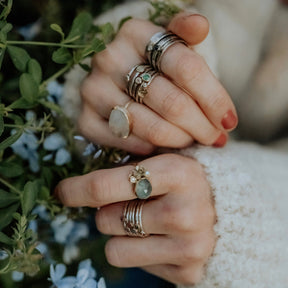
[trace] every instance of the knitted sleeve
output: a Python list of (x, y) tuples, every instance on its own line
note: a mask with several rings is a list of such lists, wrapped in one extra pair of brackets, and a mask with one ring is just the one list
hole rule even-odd
[(210, 288), (214, 287), (225, 288), (264, 288), (268, 287), (281, 288), (288, 287), (288, 211), (287, 207), (288, 201), (288, 153), (266, 148), (254, 144), (233, 142), (221, 149), (203, 147), (189, 148), (181, 151), (181, 154), (195, 158), (204, 166), (214, 194), (218, 220), (214, 230), (218, 238), (214, 252), (208, 263), (205, 277), (201, 283), (192, 287), (197, 288)]

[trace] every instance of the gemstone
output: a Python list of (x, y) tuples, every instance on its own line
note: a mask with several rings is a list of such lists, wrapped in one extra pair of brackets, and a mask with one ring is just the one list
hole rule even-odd
[(145, 73), (142, 75), (142, 79), (146, 82), (147, 82), (151, 79), (151, 75), (147, 73)]
[(124, 108), (119, 106), (115, 106), (113, 110), (111, 111), (109, 119), (109, 127), (114, 135), (118, 137), (125, 138), (129, 136), (131, 129), (131, 125), (129, 119), (129, 112)]
[(142, 79), (139, 77), (137, 77), (136, 80), (135, 80), (137, 84), (141, 84), (142, 83)]
[(147, 179), (140, 179), (135, 185), (135, 192), (138, 198), (141, 199), (147, 199), (151, 194), (152, 190), (152, 186), (149, 180)]
[(138, 66), (136, 69), (137, 72), (144, 72), (145, 71), (145, 67), (141, 65), (142, 66)]
[(137, 182), (137, 180), (135, 176), (130, 176), (130, 179), (129, 179), (132, 184), (133, 182), (133, 184)]

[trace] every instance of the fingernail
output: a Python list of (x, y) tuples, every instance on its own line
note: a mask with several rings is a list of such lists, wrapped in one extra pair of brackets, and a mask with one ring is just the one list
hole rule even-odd
[(221, 148), (219, 147), (224, 147), (227, 142), (227, 138), (226, 134), (222, 133), (216, 141), (214, 142), (213, 146), (216, 147)]
[(232, 129), (236, 127), (238, 123), (238, 117), (231, 111), (233, 110), (229, 110), (225, 115), (223, 118), (221, 123), (224, 129), (228, 130)]

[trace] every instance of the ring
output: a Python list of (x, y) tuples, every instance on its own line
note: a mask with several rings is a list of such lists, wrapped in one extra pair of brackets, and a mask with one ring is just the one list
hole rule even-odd
[(151, 84), (153, 80), (159, 73), (153, 69), (150, 65), (145, 64), (141, 64), (133, 67), (127, 75), (126, 77), (127, 83), (127, 87), (126, 91), (128, 95), (134, 99), (137, 102), (141, 104), (143, 103), (144, 98), (147, 94), (149, 85)]
[(143, 228), (142, 221), (142, 214), (143, 206), (145, 202), (145, 200), (141, 200), (135, 199), (137, 200), (127, 201), (126, 203), (123, 211), (123, 215), (121, 219), (123, 224), (124, 229), (127, 235), (130, 236), (135, 237), (139, 237), (143, 238), (148, 236), (150, 235), (146, 233)]
[(146, 47), (145, 52), (146, 58), (147, 56), (148, 61), (155, 70), (161, 72), (161, 61), (166, 50), (176, 43), (181, 43), (187, 46), (187, 43), (181, 38), (175, 34), (171, 32), (158, 32), (152, 36), (149, 42)]
[(126, 138), (129, 136), (132, 129), (132, 123), (129, 111), (128, 110), (129, 105), (131, 104), (132, 100), (131, 100), (124, 106), (115, 106), (112, 110), (109, 117), (109, 127), (112, 133), (116, 136), (122, 138)]
[(129, 176), (129, 180), (134, 186), (134, 191), (138, 199), (146, 199), (150, 197), (152, 190), (152, 186), (149, 180), (148, 179), (150, 176), (150, 172), (148, 171), (142, 166), (137, 165), (130, 173)]

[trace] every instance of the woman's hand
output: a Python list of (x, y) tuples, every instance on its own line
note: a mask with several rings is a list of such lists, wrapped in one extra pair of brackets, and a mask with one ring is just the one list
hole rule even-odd
[(205, 263), (212, 253), (215, 243), (215, 236), (212, 228), (216, 219), (214, 207), (209, 185), (202, 166), (195, 160), (174, 154), (164, 154), (143, 161), (139, 164), (147, 169), (150, 173), (149, 180), (152, 186), (151, 198), (147, 199), (142, 210), (142, 228), (149, 236), (145, 238), (130, 237), (126, 235), (122, 220), (124, 207), (126, 202), (136, 198), (132, 185), (129, 181), (129, 174), (134, 167), (130, 165), (107, 170), (99, 170), (86, 175), (63, 180), (56, 188), (56, 193), (65, 206), (79, 206), (102, 207), (96, 214), (96, 223), (100, 232), (114, 236), (107, 243), (105, 251), (108, 260), (112, 265), (120, 267), (140, 267), (149, 272), (174, 283), (193, 284), (200, 281), (203, 275)]
[[(147, 62), (145, 58), (145, 48), (153, 34), (165, 29), (155, 25), (148, 21), (133, 19), (124, 24), (114, 41), (103, 51), (95, 55), (92, 61), (92, 72), (85, 80), (82, 87), (82, 111), (78, 122), (80, 132), (91, 141), (99, 144), (117, 147), (133, 153), (148, 154), (157, 146), (179, 148), (187, 146), (194, 141), (207, 145), (224, 146), (227, 139), (227, 132), (236, 127), (237, 119), (235, 108), (229, 96), (221, 84), (213, 75), (203, 58), (191, 49), (180, 43), (174, 44), (164, 54), (161, 64), (163, 74), (155, 77), (148, 88), (148, 93), (144, 99), (144, 105), (132, 101), (128, 108), (133, 126), (131, 134), (126, 140), (113, 135), (108, 126), (108, 121), (111, 110), (117, 105), (124, 106), (131, 98), (125, 93), (126, 85), (126, 75), (135, 65)], [(172, 20), (167, 29), (185, 40), (190, 47), (203, 41), (207, 35), (209, 28), (208, 21), (203, 16), (181, 13)]]

